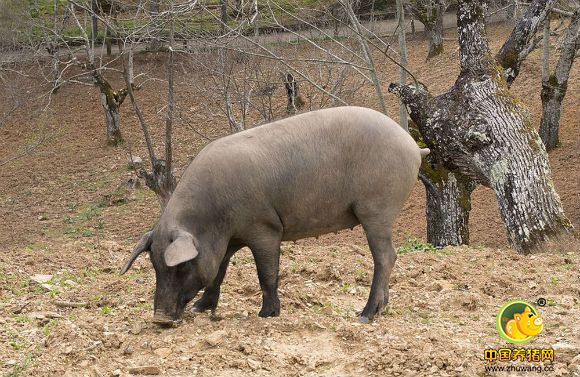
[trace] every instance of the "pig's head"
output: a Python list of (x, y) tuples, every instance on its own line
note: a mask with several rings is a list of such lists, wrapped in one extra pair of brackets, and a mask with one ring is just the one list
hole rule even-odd
[(205, 285), (203, 274), (199, 273), (198, 251), (194, 242), (194, 238), (189, 232), (182, 230), (161, 231), (157, 228), (145, 234), (141, 239), (123, 268), (121, 274), (125, 273), (141, 253), (146, 251), (150, 251), (150, 259), (154, 267), (156, 275), (156, 287), (154, 301), (154, 315), (153, 322), (162, 325), (171, 325), (181, 320), (185, 307)]
[(543, 327), (543, 319), (539, 316), (533, 313), (527, 305), (525, 309), (522, 313), (514, 313), (514, 318), (521, 333), (527, 336), (534, 336), (538, 334), (542, 331)]

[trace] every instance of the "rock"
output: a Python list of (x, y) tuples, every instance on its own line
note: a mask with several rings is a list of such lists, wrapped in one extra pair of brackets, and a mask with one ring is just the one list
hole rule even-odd
[(128, 164), (129, 168), (135, 169), (137, 170), (143, 167), (143, 159), (138, 156), (132, 156), (132, 158), (129, 158)]
[(205, 342), (212, 347), (214, 347), (222, 343), (224, 339), (224, 338), (227, 334), (227, 332), (223, 330), (217, 330), (209, 335), (205, 338)]
[(140, 334), (143, 328), (143, 323), (141, 322), (134, 322), (131, 327), (130, 332), (131, 334), (136, 335)]
[(48, 219), (46, 216), (42, 215), (40, 215), (39, 217), (38, 215), (38, 220), (40, 221), (44, 221)]
[(161, 374), (161, 370), (159, 367), (155, 366), (139, 366), (137, 367), (131, 367), (127, 368), (127, 372), (131, 374), (142, 375), (159, 375)]
[(30, 280), (39, 284), (45, 284), (52, 280), (53, 279), (53, 275), (43, 274), (37, 274), (30, 277)]
[(27, 317), (34, 319), (40, 320), (47, 319), (58, 319), (63, 317), (59, 314), (54, 312), (50, 312), (46, 311), (47, 312), (31, 312), (27, 314)]
[(560, 340), (556, 343), (551, 345), (554, 350), (561, 350), (572, 349), (576, 348), (575, 346), (568, 342), (563, 340)]
[(134, 353), (134, 349), (129, 345), (127, 346), (123, 349), (123, 355), (130, 355)]
[(79, 285), (78, 283), (72, 280), (68, 279), (63, 282), (66, 285), (73, 287), (75, 287)]
[(117, 377), (121, 376), (122, 372), (120, 369), (117, 369), (113, 371), (112, 370), (111, 374), (113, 377)]
[(153, 351), (158, 356), (162, 358), (165, 358), (169, 356), (172, 352), (173, 351), (169, 348), (165, 348), (159, 348)]
[(254, 371), (260, 368), (261, 366), (261, 362), (250, 358), (248, 358), (247, 361), (248, 366)]
[(46, 291), (50, 291), (54, 289), (55, 287), (55, 286), (51, 284), (48, 284), (44, 283), (46, 284), (41, 284), (41, 287), (45, 289)]

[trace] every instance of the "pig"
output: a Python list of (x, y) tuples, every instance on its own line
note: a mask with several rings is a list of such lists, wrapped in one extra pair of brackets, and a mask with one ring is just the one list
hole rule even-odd
[(262, 295), (261, 317), (279, 316), (280, 302), (278, 295), (280, 248), (282, 241), (292, 241), (350, 228), (361, 224), (366, 234), (374, 265), (373, 279), (368, 300), (359, 317), (365, 324), (382, 311), (389, 298), (389, 279), (397, 256), (392, 241), (392, 226), (416, 182), (422, 157), (429, 153), (428, 149), (420, 149), (411, 136), (394, 121), (382, 113), (367, 108), (346, 106), (308, 112), (253, 128), (215, 140), (202, 149), (185, 170), (157, 224), (141, 238), (121, 272), (125, 273), (142, 252), (149, 251), (156, 277), (153, 323), (169, 325), (181, 320), (186, 305), (203, 289), (203, 294), (193, 305), (193, 312), (215, 311), (230, 259), (236, 251), (247, 246), (253, 254)]
[(538, 335), (542, 331), (544, 324), (542, 317), (537, 315), (532, 312), (529, 306), (526, 306), (522, 313), (515, 313), (513, 318), (506, 323), (505, 329), (506, 333), (510, 338), (518, 340), (524, 339), (528, 337)]

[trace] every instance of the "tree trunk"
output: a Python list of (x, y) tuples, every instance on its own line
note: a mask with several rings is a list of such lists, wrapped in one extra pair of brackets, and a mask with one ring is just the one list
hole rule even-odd
[(150, 0), (150, 26), (149, 30), (150, 36), (150, 43), (148, 49), (151, 51), (158, 51), (162, 48), (162, 43), (160, 38), (161, 30), (161, 23), (159, 19), (160, 4), (160, 0)]
[(115, 92), (106, 79), (95, 69), (93, 72), (93, 76), (95, 83), (99, 88), (101, 96), (101, 104), (106, 116), (107, 134), (107, 143), (110, 145), (119, 145), (123, 140), (120, 128), (120, 112), (119, 114), (120, 107), (124, 100), (127, 94), (127, 90), (125, 89)]
[(110, 33), (111, 33), (109, 28), (107, 27), (106, 26), (105, 33), (106, 51), (107, 56), (111, 56), (112, 54), (112, 42)]
[(425, 185), (427, 200), (426, 210), (427, 224), (427, 241), (433, 245), (439, 247), (455, 245), (469, 244), (469, 216), (471, 208), (471, 193), (477, 185), (472, 180), (458, 172), (452, 172), (441, 165), (433, 165), (426, 168), (424, 162), (421, 172), (421, 179)]
[(294, 114), (300, 110), (304, 106), (304, 102), (302, 98), (299, 93), (298, 83), (294, 77), (289, 71), (284, 76), (284, 84), (286, 89), (287, 97), (287, 114)]
[(579, 33), (580, 23), (580, 10), (576, 10), (570, 25), (567, 30), (562, 45), (559, 59), (556, 67), (554, 73), (543, 80), (541, 96), (543, 109), (539, 132), (542, 140), (547, 150), (554, 149), (559, 143), (559, 128), (562, 103), (567, 91), (568, 82), (570, 70), (575, 58), (576, 52), (580, 47), (580, 37)]
[(508, 86), (511, 85), (519, 73), (520, 66), (524, 59), (521, 55), (525, 51), (535, 34), (537, 30), (548, 14), (555, 0), (533, 0), (522, 17), (516, 24), (512, 32), (497, 54), (496, 57), (497, 62), (503, 67), (504, 73)]
[[(406, 38), (405, 15), (404, 11), (403, 0), (397, 0), (396, 3), (397, 8), (398, 40), (399, 46), (400, 66), (400, 78), (399, 82), (402, 86), (406, 84), (407, 73), (405, 69), (407, 65), (407, 53)], [(400, 125), (406, 130), (408, 130), (408, 116), (406, 108), (401, 101), (399, 110), (400, 114)]]
[(470, 178), (494, 189), (511, 244), (520, 252), (526, 253), (543, 248), (545, 241), (571, 233), (573, 229), (565, 215), (559, 198), (554, 189), (547, 154), (524, 108), (513, 98), (504, 80), (503, 72), (491, 55), (485, 33), (485, 8), (480, 1), (460, 0), (458, 10), (458, 26), (461, 72), (455, 84), (448, 93), (434, 97), (423, 87), (403, 86), (391, 83), (390, 91), (398, 95), (409, 108), (411, 117), (418, 127), (424, 140), (447, 168), (453, 171), (458, 170)]
[(107, 143), (110, 145), (117, 145), (122, 142), (122, 138), (120, 128), (120, 116), (118, 107), (110, 107), (105, 105), (102, 98), (101, 105), (102, 103), (103, 107), (106, 117), (107, 129)]
[(443, 52), (443, 39), (442, 35), (443, 29), (443, 18), (448, 5), (445, 0), (415, 0), (406, 5), (406, 6), (410, 13), (422, 23), (429, 38), (429, 49), (427, 59), (433, 58)]
[[(457, 171), (451, 172), (440, 162), (435, 152), (431, 152), (422, 162), (419, 177), (425, 186), (426, 194), (427, 241), (435, 246), (440, 247), (455, 245), (469, 244), (469, 216), (471, 208), (471, 194), (477, 184), (468, 177)], [(425, 143), (415, 123), (410, 121), (409, 132), (419, 145), (425, 146)]]
[(92, 0), (91, 3), (91, 11), (92, 29), (91, 36), (92, 48), (94, 48), (96, 43), (96, 41), (98, 34), (98, 18), (97, 20), (98, 7), (97, 0)]
[(220, 18), (220, 31), (221, 35), (225, 35), (226, 31), (226, 28), (228, 20), (228, 16), (227, 9), (228, 5), (227, 0), (220, 0), (220, 9), (221, 13)]
[(443, 12), (439, 12), (433, 21), (433, 22), (428, 23), (424, 26), (429, 37), (429, 48), (428, 52), (427, 59), (430, 59), (442, 53), (444, 49), (443, 44), (443, 39), (442, 35), (443, 29)]

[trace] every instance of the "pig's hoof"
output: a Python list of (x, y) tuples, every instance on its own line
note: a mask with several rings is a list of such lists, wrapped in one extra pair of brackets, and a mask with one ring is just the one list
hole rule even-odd
[(262, 307), (262, 308), (258, 314), (258, 316), (263, 318), (270, 317), (276, 317), (280, 315), (280, 308), (278, 307)]
[(208, 310), (212, 310), (212, 313), (215, 312), (217, 306), (217, 302), (212, 302), (214, 301), (203, 297), (202, 297), (193, 304), (192, 311), (195, 313), (202, 313)]
[(359, 322), (365, 324), (371, 323), (369, 322), (372, 320), (367, 317), (365, 316), (360, 316), (359, 318)]

